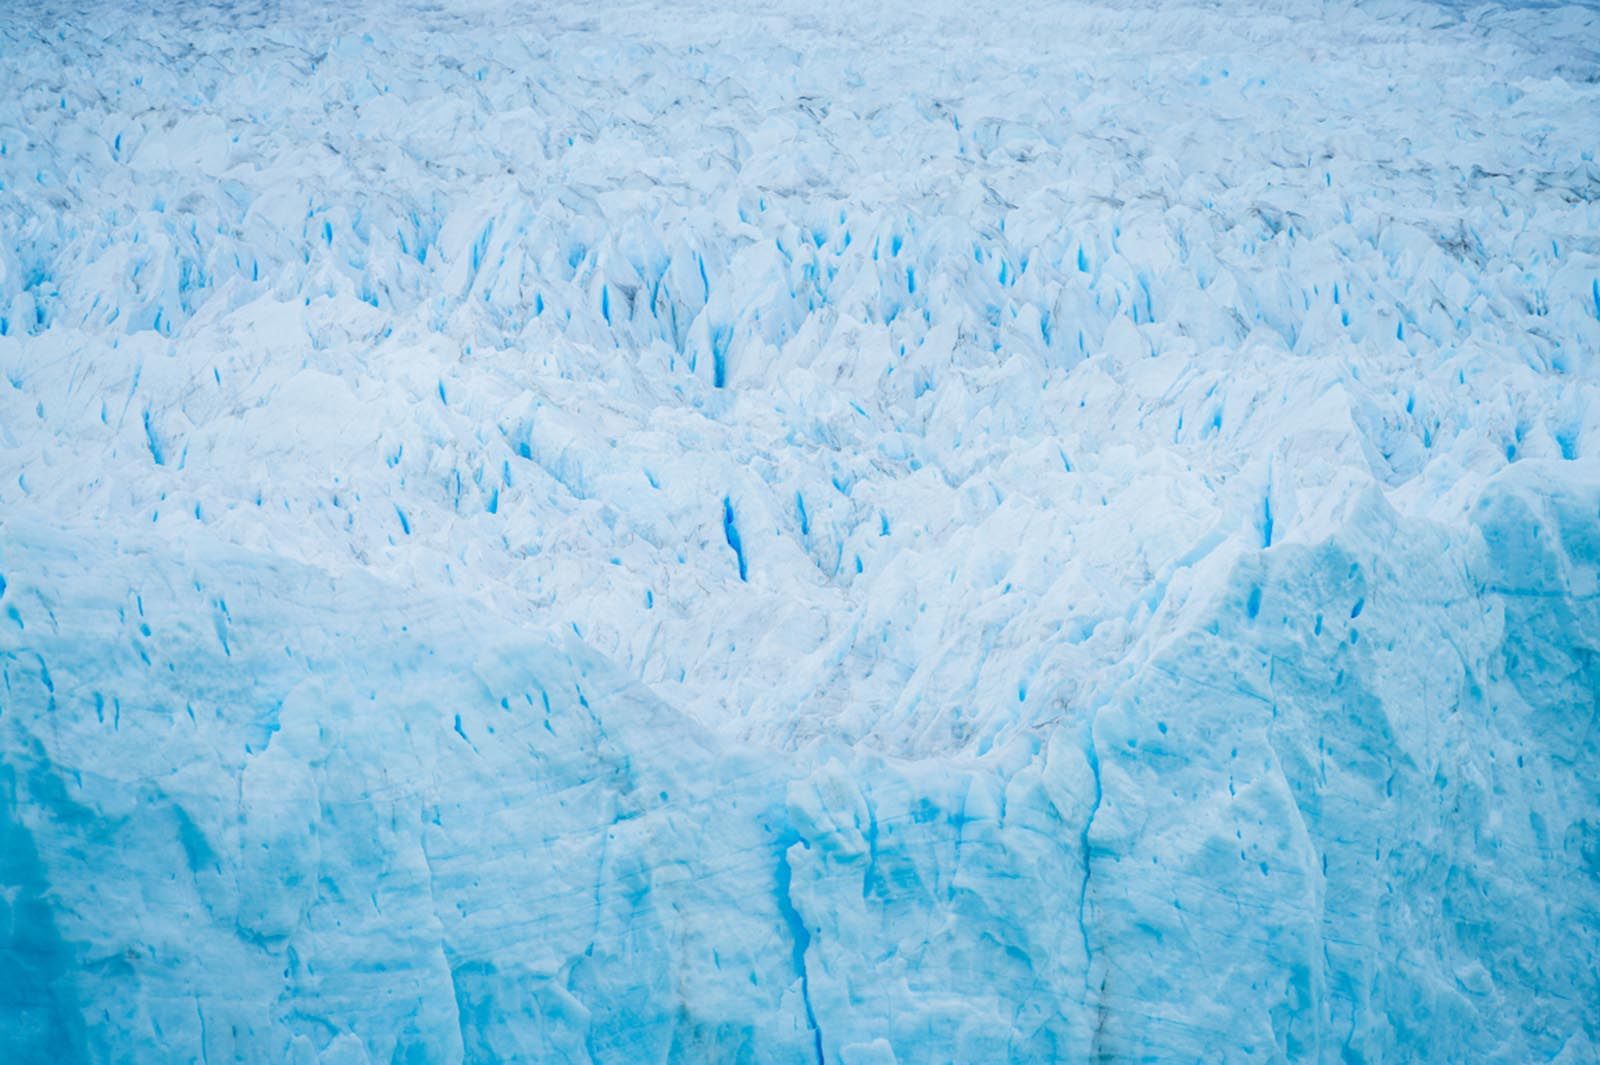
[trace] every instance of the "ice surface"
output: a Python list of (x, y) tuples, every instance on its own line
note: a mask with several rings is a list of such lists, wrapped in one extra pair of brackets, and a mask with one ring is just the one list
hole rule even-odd
[(1600, 1061), (1600, 14), (1591, 6), (1476, 4), (849, 5), (147, 4), (134, 9), (50, 0), (0, 12), (0, 1046), (12, 1060), (961, 1062), (1083, 1060)]

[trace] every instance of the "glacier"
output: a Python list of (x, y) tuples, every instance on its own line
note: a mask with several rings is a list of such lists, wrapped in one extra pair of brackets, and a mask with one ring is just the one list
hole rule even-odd
[(0, 16), (0, 1059), (8, 1061), (579, 1062), (1600, 1061), (1600, 9), (1591, 3), (1308, 0), (889, 5), (381, 0), (331, 9), (299, 0), (13, 0)]

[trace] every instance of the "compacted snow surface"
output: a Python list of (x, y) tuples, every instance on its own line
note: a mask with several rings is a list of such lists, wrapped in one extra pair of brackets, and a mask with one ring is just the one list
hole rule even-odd
[(6, 1061), (417, 1062), (1600, 1061), (1600, 14), (1591, 6), (1419, 3), (932, 4), (88, 3), (11, 1), (0, 14), (0, 1053)]

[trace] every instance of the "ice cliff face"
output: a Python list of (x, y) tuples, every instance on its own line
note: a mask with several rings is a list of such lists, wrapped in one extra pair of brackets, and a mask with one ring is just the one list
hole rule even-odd
[(1600, 116), (1600, 16), (1588, 7), (1381, 5), (831, 8), (385, 3), (381, 10), (167, 3), (136, 12), (51, 1), (0, 14), (0, 930), (0, 1044), (14, 1061), (762, 1061), (1600, 1061)]

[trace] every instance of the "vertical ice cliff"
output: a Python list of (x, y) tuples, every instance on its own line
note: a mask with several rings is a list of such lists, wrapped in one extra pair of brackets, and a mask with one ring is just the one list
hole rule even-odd
[(24, 1), (0, 14), (0, 1048), (6, 1061), (390, 1062), (1600, 1061), (1600, 138), (1600, 15), (1590, 5), (1323, 4), (824, 7), (460, 2), (360, 6)]

